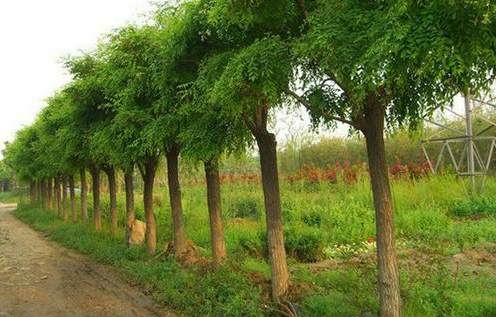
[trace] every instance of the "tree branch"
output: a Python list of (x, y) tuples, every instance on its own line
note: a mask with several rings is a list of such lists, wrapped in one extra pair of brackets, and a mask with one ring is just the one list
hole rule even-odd
[[(299, 103), (309, 110), (314, 112), (315, 108), (309, 101), (290, 90), (287, 90), (286, 93), (292, 97)], [(338, 116), (335, 116), (327, 112), (325, 112), (321, 111), (321, 113), (327, 120), (338, 121), (349, 125), (353, 127), (357, 128), (356, 124), (352, 121)]]

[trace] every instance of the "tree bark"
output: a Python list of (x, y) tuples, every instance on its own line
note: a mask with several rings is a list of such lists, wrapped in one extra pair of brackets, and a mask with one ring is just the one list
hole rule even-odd
[(68, 210), (67, 201), (68, 203), (67, 194), (67, 178), (64, 174), (64, 176), (62, 176), (62, 206), (63, 218), (64, 222), (67, 222), (69, 217)]
[(260, 131), (255, 134), (255, 136), (259, 149), (264, 199), (266, 212), (267, 234), (269, 254), (269, 260), (271, 265), (272, 279), (272, 296), (275, 301), (278, 301), (286, 296), (289, 286), (289, 274), (286, 259), (286, 253), (284, 243), (284, 238), (278, 174), (276, 144), (275, 135), (266, 131)]
[(110, 209), (111, 223), (110, 231), (112, 236), (115, 236), (117, 232), (118, 221), (117, 214), (117, 191), (116, 182), (115, 169), (112, 167), (108, 167), (104, 169), (104, 170), (107, 175), (109, 186)]
[(53, 201), (52, 188), (53, 190), (52, 182), (52, 178), (48, 178), (47, 181), (46, 185), (47, 187), (47, 205), (50, 210), (53, 208)]
[(125, 242), (129, 248), (129, 240), (131, 232), (131, 226), (135, 220), (135, 212), (134, 191), (133, 170), (132, 169), (124, 171), (126, 198), (126, 228)]
[(144, 195), (143, 193), (146, 228), (146, 232), (145, 235), (148, 253), (152, 255), (155, 254), (156, 250), (157, 237), (156, 232), (156, 224), (155, 217), (153, 209), (153, 194), (154, 182), (157, 164), (157, 158), (153, 157), (149, 157), (145, 163), (143, 179), (144, 179)]
[(56, 176), (55, 179), (55, 190), (57, 209), (57, 215), (60, 217), (62, 214), (61, 192), (61, 178), (60, 176)]
[(100, 171), (98, 167), (94, 166), (91, 169), (92, 180), (93, 202), (93, 216), (95, 228), (99, 232), (102, 228), (101, 217), (100, 194)]
[(48, 198), (47, 200), (48, 192), (47, 183), (46, 179), (42, 179), (41, 182), (41, 194), (42, 208), (45, 210), (49, 209), (48, 208)]
[(75, 176), (72, 175), (68, 176), (69, 187), (70, 199), (70, 206), (71, 212), (72, 222), (76, 223), (77, 221), (76, 205), (75, 196), (75, 188), (74, 177)]
[(81, 212), (82, 218), (84, 223), (88, 223), (88, 210), (87, 195), (88, 189), (86, 177), (86, 170), (83, 168), (81, 168), (80, 171), (81, 192), (80, 196), (81, 202)]
[(400, 317), (401, 311), (401, 306), (399, 273), (395, 248), (394, 236), (393, 205), (390, 186), (389, 179), (384, 140), (384, 125), (385, 109), (373, 99), (365, 105), (364, 114), (364, 124), (363, 131), (365, 136), (369, 163), (369, 170), (374, 201), (376, 224), (376, 237), (379, 274), (378, 278), (381, 312), (381, 317)]
[(35, 201), (36, 201), (35, 186), (36, 186), (34, 181), (30, 181), (30, 204), (33, 205), (34, 205)]
[(181, 192), (179, 178), (179, 172), (178, 161), (180, 149), (178, 145), (173, 145), (166, 153), (168, 177), (169, 196), (172, 214), (174, 237), (174, 251), (176, 256), (182, 255), (186, 249), (186, 236), (184, 226), (184, 221), (181, 197)]
[(218, 165), (218, 160), (215, 159), (205, 162), (205, 171), (207, 187), (207, 198), (209, 213), (211, 236), (211, 243), (214, 262), (217, 266), (220, 264), (226, 259), (227, 255), (224, 234), (224, 229), (222, 217), (220, 183)]
[(41, 195), (41, 181), (37, 180), (39, 181), (36, 181), (36, 202), (39, 208), (40, 206), (41, 208), (41, 200), (42, 202)]

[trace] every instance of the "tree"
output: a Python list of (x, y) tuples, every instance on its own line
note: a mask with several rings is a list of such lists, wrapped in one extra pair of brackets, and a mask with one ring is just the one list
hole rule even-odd
[[(74, 150), (70, 152), (78, 162), (80, 168), (88, 167), (92, 176), (93, 206), (93, 219), (96, 230), (101, 230), (102, 226), (101, 219), (100, 186), (100, 172), (105, 161), (100, 155), (98, 148), (92, 147), (91, 139), (95, 132), (105, 123), (108, 118), (108, 111), (104, 106), (106, 102), (101, 79), (98, 75), (98, 71), (101, 66), (101, 63), (94, 54), (83, 54), (82, 56), (70, 58), (66, 62), (66, 66), (75, 79), (64, 89), (69, 97), (68, 104), (71, 105), (72, 123), (68, 128), (74, 127), (71, 133), (78, 133), (78, 136), (74, 138), (69, 149)], [(80, 146), (75, 150), (72, 146)]]
[(246, 129), (251, 132), (256, 141), (259, 151), (266, 216), (268, 246), (272, 277), (272, 296), (278, 302), (286, 296), (289, 286), (289, 274), (286, 261), (277, 164), (276, 143), (275, 135), (268, 130), (269, 115), (271, 110), (283, 104), (283, 93), (287, 88), (292, 75), (292, 68), (288, 55), (289, 49), (285, 42), (294, 34), (298, 33), (302, 18), (297, 4), (292, 1), (268, 1), (260, 2), (228, 1), (215, 1), (209, 13), (209, 19), (213, 33), (226, 43), (223, 54), (226, 61), (223, 71), (207, 95), (210, 102), (221, 107), (220, 115), (226, 116), (227, 120), (242, 119)]
[(127, 231), (129, 235), (129, 227), (134, 220), (133, 176), (134, 166), (138, 166), (144, 181), (144, 192), (143, 196), (145, 213), (147, 250), (150, 254), (154, 254), (156, 250), (156, 225), (153, 207), (153, 193), (155, 174), (163, 145), (160, 138), (156, 138), (149, 130), (159, 118), (157, 109), (159, 101), (162, 96), (160, 88), (155, 85), (154, 78), (154, 63), (158, 58), (158, 52), (160, 45), (156, 29), (150, 26), (139, 27), (131, 25), (119, 29), (109, 35), (107, 41), (101, 48), (99, 53), (104, 63), (101, 78), (105, 83), (104, 87), (108, 107), (115, 114), (108, 124), (105, 136), (101, 138), (104, 148), (111, 149), (111, 161), (124, 170), (126, 183), (126, 203), (128, 227)]
[(207, 187), (207, 202), (209, 213), (211, 236), (211, 244), (214, 261), (217, 265), (221, 264), (227, 256), (223, 227), (219, 171), (220, 159), (223, 153), (234, 154), (241, 152), (251, 143), (251, 137), (243, 125), (243, 121), (239, 117), (236, 121), (229, 120), (225, 117), (217, 115), (222, 109), (216, 105), (209, 102), (205, 96), (223, 68), (224, 58), (212, 58), (200, 67), (198, 78), (189, 88), (185, 97), (188, 101), (182, 110), (189, 119), (189, 123), (181, 132), (180, 136), (184, 155), (195, 162), (203, 162)]
[(10, 188), (11, 182), (13, 178), (14, 177), (13, 172), (11, 169), (3, 159), (1, 162), (0, 160), (0, 192), (5, 192), (10, 191)]
[(17, 132), (15, 140), (7, 145), (4, 151), (5, 162), (15, 173), (19, 180), (29, 182), (30, 186), (30, 201), (32, 205), (38, 202), (38, 197), (36, 188), (37, 186), (37, 173), (39, 169), (38, 163), (35, 159), (38, 153), (37, 152), (36, 142), (39, 140), (39, 136), (34, 125), (22, 129)]
[[(404, 124), (415, 125), (436, 108), (444, 104), (460, 91), (477, 89), (487, 84), (494, 71), (494, 46), (483, 48), (483, 41), (488, 41), (491, 36), (490, 28), (494, 26), (494, 7), (489, 1), (473, 2), (458, 2), (430, 1), (426, 3), (414, 3), (406, 1), (396, 1), (388, 3), (353, 1), (315, 1), (308, 12), (308, 32), (296, 42), (297, 68), (302, 71), (301, 81), (303, 85), (287, 93), (307, 107), (316, 122), (322, 121), (332, 124), (336, 121), (347, 123), (364, 134), (366, 142), (376, 218), (377, 249), (379, 273), (379, 291), (381, 307), (381, 316), (400, 316), (401, 306), (399, 275), (394, 240), (393, 203), (391, 195), (384, 143), (384, 128)], [(300, 87), (306, 90), (303, 94), (297, 93)]]

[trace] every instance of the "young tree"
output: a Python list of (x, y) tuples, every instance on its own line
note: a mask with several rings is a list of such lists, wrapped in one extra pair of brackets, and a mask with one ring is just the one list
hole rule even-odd
[(283, 300), (289, 288), (289, 279), (284, 242), (277, 160), (277, 147), (275, 135), (269, 131), (268, 125), (270, 111), (283, 103), (283, 93), (287, 88), (292, 75), (292, 65), (288, 61), (288, 47), (285, 42), (292, 36), (299, 33), (302, 17), (297, 3), (290, 1), (247, 2), (222, 0), (214, 3), (209, 13), (209, 19), (213, 33), (229, 44), (224, 52), (227, 62), (221, 74), (208, 95), (209, 101), (222, 107), (220, 114), (231, 120), (241, 117), (245, 126), (255, 138), (259, 151), (266, 216), (268, 246), (272, 277), (272, 295), (275, 301)]
[(149, 133), (149, 128), (158, 118), (157, 104), (161, 97), (161, 91), (154, 84), (153, 61), (157, 59), (160, 43), (157, 36), (157, 30), (150, 26), (137, 27), (132, 25), (121, 28), (109, 35), (107, 41), (101, 48), (100, 55), (105, 64), (101, 75), (104, 82), (105, 92), (109, 109), (114, 112), (114, 117), (109, 123), (105, 139), (112, 144), (111, 161), (124, 170), (126, 185), (126, 203), (128, 227), (127, 231), (129, 235), (129, 227), (135, 219), (133, 189), (133, 179), (134, 165), (138, 166), (144, 181), (144, 191), (143, 195), (145, 212), (147, 249), (150, 254), (155, 254), (157, 240), (155, 216), (153, 209), (153, 191), (155, 175), (162, 146), (161, 141)]
[(70, 153), (77, 162), (80, 169), (88, 167), (92, 177), (93, 207), (93, 219), (96, 230), (101, 230), (102, 226), (101, 219), (100, 184), (100, 173), (105, 160), (91, 142), (93, 135), (108, 121), (109, 111), (104, 107), (106, 103), (102, 79), (99, 75), (99, 71), (102, 66), (102, 62), (93, 54), (83, 54), (82, 56), (71, 58), (66, 61), (66, 66), (75, 79), (65, 89), (68, 99), (72, 121), (65, 133), (78, 133), (78, 138), (74, 138), (69, 147)]
[(185, 99), (189, 101), (185, 105), (183, 110), (185, 115), (189, 118), (189, 122), (181, 132), (180, 136), (184, 155), (195, 162), (201, 161), (204, 166), (207, 189), (207, 202), (209, 214), (211, 237), (211, 245), (214, 262), (218, 265), (222, 263), (227, 256), (224, 235), (224, 227), (222, 217), (221, 195), (219, 171), (220, 159), (223, 153), (232, 154), (243, 151), (251, 142), (251, 137), (245, 128), (241, 119), (234, 121), (218, 115), (222, 108), (208, 102), (205, 96), (218, 78), (226, 60), (222, 56), (218, 58), (211, 58), (206, 63), (201, 65), (198, 77), (185, 94)]

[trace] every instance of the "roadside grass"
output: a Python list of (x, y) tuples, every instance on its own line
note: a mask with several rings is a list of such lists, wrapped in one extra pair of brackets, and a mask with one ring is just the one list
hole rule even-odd
[(0, 203), (10, 204), (11, 203), (16, 203), (20, 201), (22, 197), (23, 193), (24, 192), (18, 191), (14, 192), (0, 192)]
[(90, 225), (65, 223), (53, 213), (22, 204), (14, 213), (19, 219), (27, 223), (37, 230), (44, 232), (53, 240), (68, 248), (74, 249), (88, 256), (99, 263), (112, 265), (118, 268), (128, 280), (140, 285), (149, 291), (157, 301), (171, 308), (193, 316), (241, 316), (262, 316), (261, 289), (251, 283), (242, 275), (226, 268), (215, 270), (208, 268), (182, 267), (170, 258), (156, 258), (148, 256), (144, 248), (127, 248), (124, 243), (122, 231), (117, 238), (111, 238), (107, 230), (96, 232)]
[[(405, 317), (479, 317), (496, 316), (496, 215), (492, 208), (496, 203), (496, 181), (487, 181), (485, 195), (471, 200), (465, 196), (463, 186), (453, 176), (437, 176), (414, 181), (401, 180), (392, 182), (396, 212), (395, 220)], [(101, 233), (95, 232), (90, 225), (63, 223), (54, 213), (42, 211), (22, 204), (14, 214), (35, 228), (48, 233), (49, 237), (65, 246), (78, 250), (100, 262), (118, 267), (129, 280), (144, 287), (160, 302), (190, 316), (257, 316), (270, 315), (271, 308), (269, 300), (270, 269), (265, 260), (266, 251), (263, 199), (259, 185), (250, 183), (229, 183), (222, 186), (226, 239), (230, 261), (217, 271), (207, 265), (192, 267), (182, 267), (169, 257), (149, 257), (142, 248), (127, 249), (123, 242), (123, 231), (115, 238), (111, 238), (106, 227)], [(376, 316), (379, 307), (376, 295), (375, 236), (374, 215), (370, 190), (366, 180), (353, 185), (320, 183), (314, 184), (282, 182), (281, 186), (287, 250), (293, 279), (290, 296), (291, 300), (297, 303), (302, 316), (320, 316), (359, 317), (366, 313)], [(205, 257), (210, 257), (208, 218), (204, 185), (183, 186), (183, 200), (188, 237), (199, 247)], [(172, 237), (170, 211), (168, 206), (166, 188), (158, 188), (154, 196), (160, 250)], [(136, 196), (138, 218), (143, 219), (143, 211), (138, 192)], [(109, 218), (108, 198), (104, 196), (103, 205), (104, 217)], [(124, 195), (119, 195), (119, 210), (124, 210)], [(124, 226), (124, 214), (120, 213), (120, 228)], [(464, 257), (462, 262), (455, 262), (460, 257)]]

